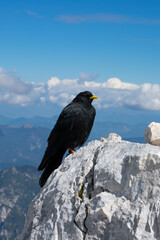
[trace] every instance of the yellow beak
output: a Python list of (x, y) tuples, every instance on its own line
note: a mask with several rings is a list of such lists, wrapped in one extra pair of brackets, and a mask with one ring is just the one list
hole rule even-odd
[(92, 99), (98, 99), (98, 97), (94, 95), (93, 95), (89, 98)]

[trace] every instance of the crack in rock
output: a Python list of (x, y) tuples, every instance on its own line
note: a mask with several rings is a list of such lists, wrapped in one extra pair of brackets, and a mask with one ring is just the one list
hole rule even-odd
[(101, 146), (99, 146), (96, 150), (94, 154), (93, 160), (92, 161), (93, 165), (88, 174), (86, 175), (85, 180), (82, 184), (80, 190), (79, 189), (78, 195), (81, 199), (81, 203), (77, 212), (77, 214), (74, 221), (76, 225), (85, 235), (84, 236), (84, 240), (88, 230), (85, 223), (88, 215), (88, 204), (91, 198), (95, 196), (94, 193), (94, 168), (96, 164), (96, 160), (99, 153), (101, 149)]

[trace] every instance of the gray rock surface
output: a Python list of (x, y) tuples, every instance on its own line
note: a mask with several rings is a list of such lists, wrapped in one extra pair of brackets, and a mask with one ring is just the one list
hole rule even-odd
[(99, 141), (90, 142), (87, 146), (80, 148), (78, 151), (67, 157), (59, 168), (53, 172), (40, 194), (35, 197), (30, 206), (23, 232), (21, 236), (21, 240), (39, 240), (43, 239), (48, 240), (123, 240), (160, 240), (160, 148), (153, 145), (133, 143), (121, 140), (121, 137), (116, 134), (110, 134), (107, 139), (103, 138)]

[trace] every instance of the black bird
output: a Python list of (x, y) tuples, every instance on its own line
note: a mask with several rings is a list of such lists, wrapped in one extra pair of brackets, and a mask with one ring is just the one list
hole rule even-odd
[(43, 186), (52, 172), (57, 168), (58, 168), (61, 163), (63, 156), (68, 148), (70, 153), (74, 152), (76, 147), (82, 146), (86, 141), (89, 135), (92, 128), (96, 112), (94, 107), (91, 104), (94, 99), (98, 98), (88, 91), (80, 93), (74, 98), (72, 102), (65, 107), (61, 113), (55, 125), (48, 138), (48, 145), (40, 165), (39, 164), (38, 170), (44, 170), (40, 178), (39, 183), (42, 188)]

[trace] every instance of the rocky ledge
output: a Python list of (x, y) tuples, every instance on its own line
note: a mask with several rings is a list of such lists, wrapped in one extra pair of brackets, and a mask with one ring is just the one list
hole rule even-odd
[(124, 141), (116, 134), (110, 134), (107, 138), (103, 138), (99, 141), (92, 141), (86, 146), (81, 148), (76, 152), (66, 158), (58, 169), (53, 172), (40, 194), (35, 197), (30, 206), (21, 239), (25, 240), (29, 239), (40, 240), (100, 240), (153, 240), (160, 239), (160, 147), (147, 144), (141, 144)]

